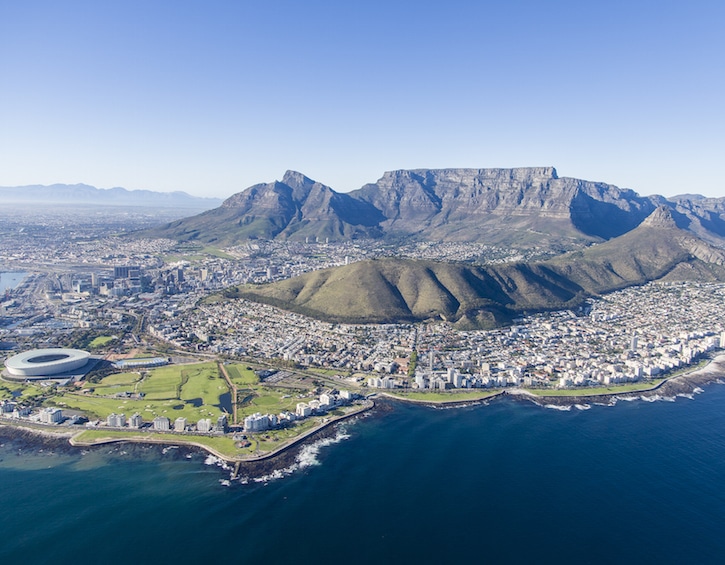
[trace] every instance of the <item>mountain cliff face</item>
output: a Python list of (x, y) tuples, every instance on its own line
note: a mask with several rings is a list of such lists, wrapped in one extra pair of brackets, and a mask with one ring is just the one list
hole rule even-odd
[(394, 258), (359, 262), (351, 265), (318, 271), (268, 285), (239, 287), (225, 292), (227, 299), (241, 297), (266, 303), (330, 321), (354, 323), (382, 323), (446, 319), (461, 328), (483, 328), (504, 324), (523, 311), (568, 308), (578, 305), (587, 297), (654, 280), (725, 280), (725, 252), (710, 245), (678, 227), (669, 207), (662, 205), (634, 230), (604, 243), (544, 262), (478, 266)]
[(559, 176), (552, 166), (508, 169), (478, 169), (402, 170), (387, 172), (378, 181), (346, 194), (339, 193), (296, 172), (288, 171), (281, 181), (253, 186), (227, 199), (220, 208), (171, 224), (157, 231), (157, 235), (182, 239), (198, 239), (208, 242), (230, 243), (254, 237), (287, 239), (322, 238), (336, 240), (366, 237), (414, 237), (422, 240), (469, 241), (525, 247), (543, 246), (570, 248), (617, 237), (635, 228), (659, 206), (664, 205), (670, 209), (678, 226), (716, 245), (725, 245), (725, 199), (709, 199), (684, 196), (670, 202), (661, 196), (643, 197), (633, 191), (606, 184)]
[(288, 171), (281, 181), (255, 185), (230, 197), (218, 208), (193, 217), (173, 222), (159, 230), (155, 230), (155, 234), (183, 240), (193, 239), (210, 243), (231, 244), (250, 238), (281, 239), (329, 238), (333, 240), (380, 236), (379, 223), (383, 218), (379, 211), (368, 204), (339, 193), (296, 172)]

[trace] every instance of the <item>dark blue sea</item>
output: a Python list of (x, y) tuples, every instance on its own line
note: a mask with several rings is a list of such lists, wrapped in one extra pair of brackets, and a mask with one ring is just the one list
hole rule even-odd
[(116, 446), (82, 452), (5, 440), (0, 452), (0, 562), (5, 563), (461, 563), (725, 563), (725, 386), (714, 384), (692, 398), (678, 398), (673, 402), (618, 402), (615, 407), (593, 406), (587, 410), (559, 411), (509, 399), (487, 405), (443, 410), (397, 403), (343, 426), (335, 437), (305, 448), (294, 468), (282, 478), (223, 485), (230, 473), (206, 460), (206, 455), (154, 447)]

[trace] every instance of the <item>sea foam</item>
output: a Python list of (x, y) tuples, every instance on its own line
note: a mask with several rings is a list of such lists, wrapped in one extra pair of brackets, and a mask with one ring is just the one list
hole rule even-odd
[[(303, 447), (295, 459), (293, 464), (285, 468), (276, 470), (266, 475), (253, 478), (253, 481), (259, 483), (266, 483), (270, 481), (280, 479), (290, 475), (299, 470), (315, 466), (321, 465), (317, 456), (322, 448), (345, 440), (351, 437), (344, 428), (340, 428), (334, 437), (324, 438)], [(244, 477), (239, 480), (243, 483), (248, 482), (249, 477)]]

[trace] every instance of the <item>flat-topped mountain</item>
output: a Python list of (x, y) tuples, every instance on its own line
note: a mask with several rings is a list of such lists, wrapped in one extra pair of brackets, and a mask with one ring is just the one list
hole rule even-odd
[(330, 321), (353, 323), (384, 323), (446, 319), (463, 328), (491, 327), (509, 322), (514, 317), (525, 311), (567, 308), (578, 305), (587, 297), (655, 280), (725, 280), (725, 252), (710, 245), (678, 227), (668, 205), (659, 207), (635, 229), (610, 241), (543, 262), (477, 266), (465, 264), (390, 258), (360, 262), (345, 266), (323, 270), (267, 285), (238, 287), (224, 292), (227, 299), (244, 298), (267, 303), (286, 309)]
[(665, 205), (672, 211), (679, 226), (715, 243), (725, 245), (725, 200), (683, 196), (671, 201), (659, 196), (642, 197), (635, 192), (608, 184), (558, 176), (553, 166), (507, 169), (423, 169), (390, 171), (376, 182), (349, 193), (340, 193), (297, 172), (288, 171), (280, 181), (255, 185), (227, 199), (220, 207), (200, 215), (173, 222), (155, 231), (156, 235), (184, 240), (195, 239), (208, 243), (231, 244), (251, 238), (340, 240), (365, 237), (416, 238), (422, 240), (511, 244), (523, 247), (547, 246), (566, 249), (619, 236), (639, 225), (658, 206)]

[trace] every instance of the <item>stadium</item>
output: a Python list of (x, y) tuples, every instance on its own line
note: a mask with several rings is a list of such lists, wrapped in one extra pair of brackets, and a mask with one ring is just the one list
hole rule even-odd
[(9, 358), (4, 363), (7, 370), (7, 377), (16, 380), (51, 378), (66, 375), (86, 365), (90, 357), (90, 352), (74, 349), (53, 348), (49, 349), (38, 349), (25, 352)]

